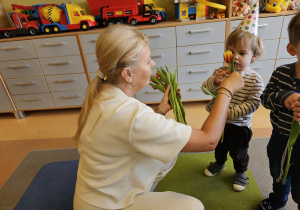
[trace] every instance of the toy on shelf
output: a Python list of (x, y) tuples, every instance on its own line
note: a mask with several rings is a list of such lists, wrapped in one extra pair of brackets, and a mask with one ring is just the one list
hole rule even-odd
[(165, 9), (161, 7), (157, 7), (155, 2), (152, 0), (144, 0), (144, 4), (147, 5), (151, 6), (153, 10), (158, 10), (160, 13), (163, 19), (166, 18), (166, 14)]
[(13, 10), (20, 10), (23, 12), (30, 13), (34, 19), (38, 20), (39, 24), (40, 31), (48, 34), (51, 33), (57, 33), (61, 31), (74, 30), (80, 29), (83, 30), (87, 30), (91, 27), (97, 26), (97, 23), (92, 15), (87, 15), (84, 9), (75, 4), (66, 4), (64, 3), (60, 5), (52, 4), (40, 4), (29, 6), (24, 6), (20, 5), (12, 4)]
[[(226, 6), (224, 5), (219, 4), (203, 0), (190, 0), (192, 1), (184, 0), (174, 0), (175, 10), (175, 19), (181, 21), (195, 20), (199, 20), (207, 18), (213, 18), (215, 17), (215, 13), (213, 12), (209, 14), (208, 9), (209, 6), (218, 10), (216, 13), (217, 17), (225, 17)], [(221, 13), (221, 16), (217, 15)]]
[(233, 0), (232, 3), (232, 16), (244, 16), (249, 13), (251, 6), (247, 4), (245, 0)]
[(100, 0), (102, 1), (96, 0), (88, 0), (90, 10), (92, 15), (94, 15), (99, 25), (106, 25), (121, 24), (126, 22), (132, 25), (137, 25), (138, 22), (150, 22), (152, 25), (163, 19), (159, 10), (154, 10), (149, 4), (144, 4), (144, 0), (139, 1), (137, 0)]
[(263, 12), (267, 11), (265, 12), (277, 13), (281, 11), (281, 7), (284, 0), (263, 0), (261, 10)]
[(281, 11), (287, 11), (289, 9), (291, 2), (291, 0), (284, 0), (281, 6)]
[(300, 6), (300, 0), (292, 0), (289, 6), (289, 9), (295, 10), (296, 8)]
[(9, 28), (0, 28), (0, 38), (7, 38), (11, 37), (15, 35), (36, 35), (39, 31), (39, 23), (37, 20), (33, 20), (31, 15), (29, 15), (19, 12), (8, 12), (7, 14), (9, 18), (12, 22), (14, 26), (15, 27)]

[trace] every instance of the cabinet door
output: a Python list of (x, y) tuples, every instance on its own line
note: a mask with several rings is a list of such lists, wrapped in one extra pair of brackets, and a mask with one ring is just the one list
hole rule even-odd
[(267, 60), (265, 61), (256, 61), (248, 66), (253, 70), (254, 70), (264, 79), (269, 79), (271, 76), (274, 70), (275, 66), (275, 60)]
[(279, 40), (280, 39), (275, 39), (273, 40), (264, 40), (263, 42), (264, 50), (264, 54), (257, 60), (265, 60), (274, 59), (275, 61), (276, 57), (278, 48)]
[(18, 41), (6, 42), (0, 43), (0, 61), (18, 60), (23, 59), (31, 59), (36, 58), (36, 55), (34, 49), (30, 40), (27, 40), (23, 41)]
[(82, 106), (83, 103), (86, 95), (85, 96), (86, 91), (65, 91), (63, 92), (52, 92), (51, 94), (54, 101), (55, 106), (57, 107), (61, 107), (78, 106)]
[(190, 25), (182, 26), (177, 26), (176, 28), (177, 42), (177, 46), (197, 45), (202, 44), (212, 43), (225, 42), (225, 27), (226, 23), (227, 22), (224, 21), (220, 22), (215, 22), (199, 24)]
[(175, 27), (169, 27), (165, 28), (161, 28), (153, 29), (141, 30), (148, 36), (149, 40), (149, 45), (150, 49), (170, 48), (172, 48), (176, 47), (176, 46)]
[(184, 101), (191, 101), (204, 100), (211, 99), (213, 98), (209, 95), (205, 95), (202, 90), (201, 87), (202, 87), (202, 83), (195, 83), (193, 84), (187, 84), (179, 85), (180, 91), (182, 96), (181, 100)]
[(76, 37), (74, 36), (66, 36), (64, 37), (46, 38), (40, 39), (36, 39), (32, 40), (35, 49), (38, 57), (40, 58), (49, 57), (63, 56), (76, 55), (80, 55)]
[(42, 93), (49, 92), (49, 91), (44, 78), (42, 77), (37, 77), (33, 78), (27, 78), (11, 79), (7, 79), (6, 82), (9, 89), (12, 95), (23, 94), (38, 93)]
[(78, 54), (78, 56), (70, 56), (60, 57), (46, 58), (42, 58), (40, 59), (40, 63), (44, 73), (44, 75), (53, 75), (64, 74), (79, 73), (83, 73), (84, 71), (83, 65), (82, 62), (81, 58)]
[(178, 66), (182, 66), (193, 65), (211, 63), (218, 63), (223, 62), (224, 43), (217, 43), (219, 44), (215, 44), (199, 45), (195, 46), (181, 47), (177, 48), (177, 50)]
[(151, 57), (154, 62), (155, 62), (157, 67), (164, 67), (166, 66), (170, 67), (175, 66), (177, 65), (176, 60), (176, 48), (169, 48), (165, 49), (159, 49), (151, 50)]
[(68, 74), (70, 75), (65, 75), (47, 76), (45, 77), (49, 88), (51, 92), (59, 91), (63, 91), (82, 90), (86, 90), (87, 86), (88, 86), (87, 81), (86, 75), (84, 74)]
[(90, 72), (96, 72), (99, 67), (98, 62), (96, 56), (96, 54), (87, 54), (89, 55), (85, 55), (87, 65), (89, 73)]
[(288, 25), (290, 21), (294, 16), (295, 15), (292, 15), (288, 16), (284, 16), (284, 19), (281, 32), (281, 38), (288, 38)]
[(34, 59), (30, 60), (20, 60), (16, 61), (0, 62), (0, 70), (4, 78), (16, 78), (35, 77), (39, 77), (43, 76), (42, 70), (41, 70), (39, 61), (37, 59)]
[(18, 110), (22, 111), (25, 110), (31, 110), (47, 108), (53, 108), (55, 107), (52, 99), (50, 93), (39, 93), (37, 94), (16, 95), (14, 96), (13, 97)]
[(0, 112), (12, 112), (14, 111), (11, 103), (1, 82), (0, 83), (0, 102), (1, 100), (0, 107)]
[(88, 54), (95, 53), (95, 48), (97, 39), (100, 34), (101, 33), (98, 33), (94, 34), (88, 34), (80, 35), (81, 43), (83, 48), (84, 54)]

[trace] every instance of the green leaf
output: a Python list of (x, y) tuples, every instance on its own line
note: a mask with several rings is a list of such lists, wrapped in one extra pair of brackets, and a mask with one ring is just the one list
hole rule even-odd
[(216, 98), (217, 94), (216, 92), (208, 89), (204, 87), (201, 87), (202, 90), (206, 92), (214, 98)]

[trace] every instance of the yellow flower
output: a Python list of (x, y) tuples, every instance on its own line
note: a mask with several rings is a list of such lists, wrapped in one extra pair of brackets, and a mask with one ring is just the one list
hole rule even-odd
[(233, 56), (232, 52), (228, 50), (229, 51), (227, 51), (223, 53), (224, 61), (227, 63), (231, 63), (233, 58)]

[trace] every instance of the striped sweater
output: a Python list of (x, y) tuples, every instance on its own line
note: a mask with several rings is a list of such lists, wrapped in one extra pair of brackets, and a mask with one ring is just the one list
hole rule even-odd
[[(226, 123), (233, 124), (239, 126), (246, 126), (251, 128), (251, 121), (253, 112), (257, 110), (261, 103), (260, 97), (263, 91), (264, 86), (263, 81), (259, 74), (253, 70), (245, 72), (240, 72), (244, 80), (244, 87), (233, 95), (230, 104), (232, 107), (232, 109), (229, 109), (229, 113), (227, 118)], [(215, 90), (219, 87), (214, 85), (214, 78), (216, 74), (218, 69), (214, 71), (213, 75), (206, 80), (201, 86), (211, 90), (217, 91)], [(214, 99), (212, 99), (206, 107), (206, 110), (210, 113), (214, 105)], [(205, 95), (207, 93), (204, 91)]]
[(300, 93), (300, 86), (298, 86), (295, 77), (295, 71), (296, 63), (291, 63), (293, 64), (288, 64), (278, 67), (273, 73), (261, 97), (262, 103), (264, 107), (271, 110), (270, 116), (272, 125), (274, 130), (283, 135), (289, 136), (291, 128), (292, 121), (293, 115), (293, 111), (287, 109), (284, 105), (284, 101), (292, 94), (296, 92)]

